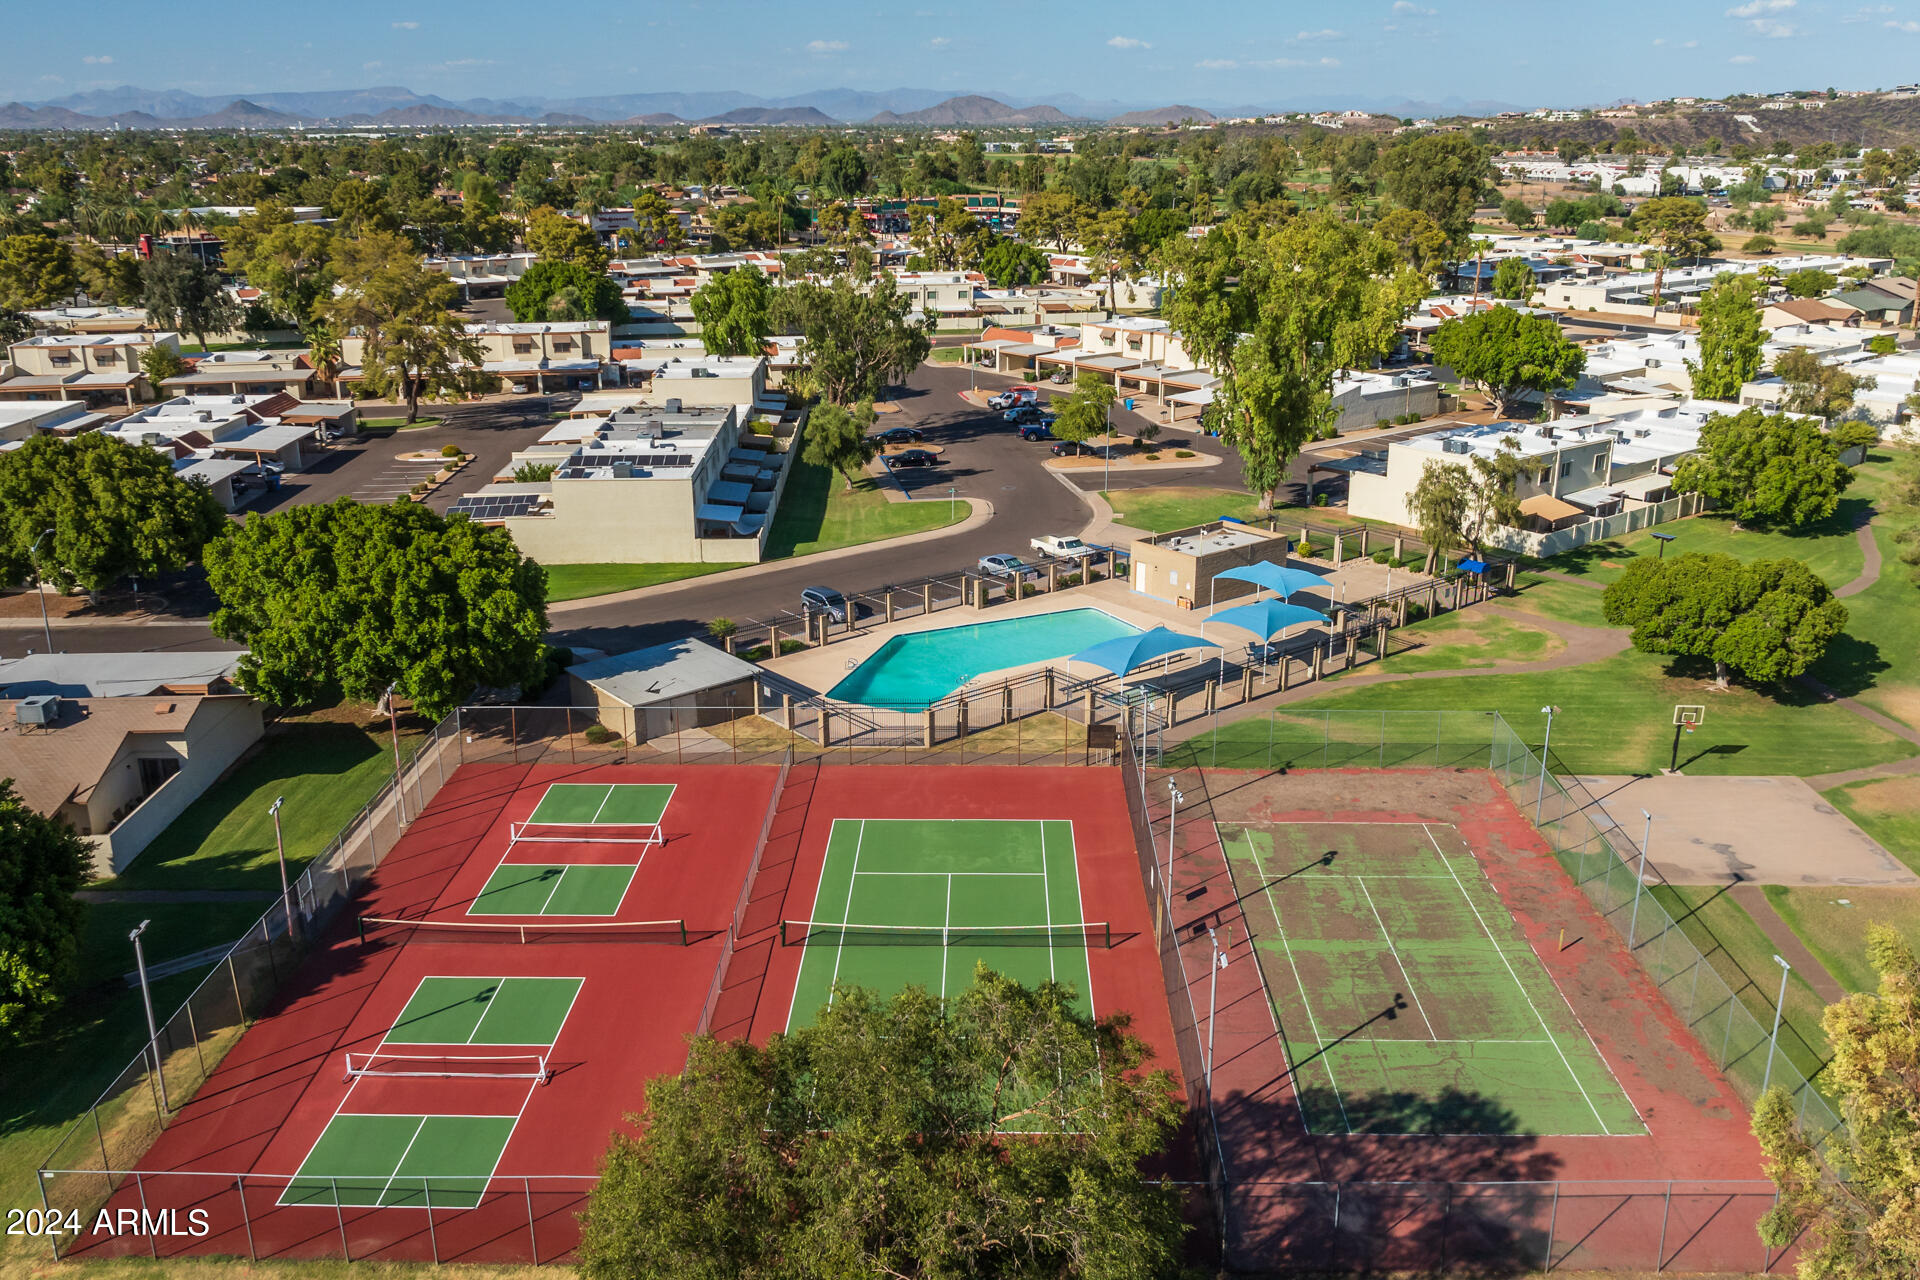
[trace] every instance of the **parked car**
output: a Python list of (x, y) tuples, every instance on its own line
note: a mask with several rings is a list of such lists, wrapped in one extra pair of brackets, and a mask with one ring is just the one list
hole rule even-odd
[(1013, 407), (1002, 413), (1003, 421), (1013, 424), (1019, 424), (1038, 421), (1051, 416), (1038, 404), (1031, 404)]
[(908, 426), (896, 426), (875, 434), (870, 438), (881, 445), (898, 445), (916, 443), (924, 440), (924, 433), (920, 429)]
[(848, 621), (853, 606), (837, 589), (823, 586), (813, 586), (802, 589), (801, 596), (803, 614), (809, 619), (817, 615), (824, 614), (840, 624)]
[(1038, 403), (1038, 389), (1030, 385), (1022, 385), (1007, 389), (989, 398), (987, 404), (990, 409), (1004, 410), (1023, 405), (1032, 405)]
[(1078, 559), (1094, 555), (1095, 549), (1073, 536), (1049, 536), (1035, 537), (1031, 540), (1030, 547), (1041, 554), (1057, 558)]
[(1002, 553), (982, 557), (978, 563), (979, 570), (988, 576), (1012, 579), (1016, 577), (1029, 578), (1038, 576), (1035, 568), (1022, 561), (1016, 556)]
[(938, 464), (941, 460), (939, 456), (929, 450), (916, 448), (903, 451), (886, 459), (887, 463), (893, 468), (930, 466)]
[(1054, 444), (1051, 451), (1055, 456), (1066, 457), (1080, 456), (1107, 459), (1116, 459), (1125, 457), (1128, 451), (1125, 446), (1109, 444), (1105, 445), (1093, 445), (1076, 442), (1063, 442)]
[(1050, 420), (1021, 426), (1018, 431), (1022, 439), (1028, 441), (1041, 441), (1053, 439)]

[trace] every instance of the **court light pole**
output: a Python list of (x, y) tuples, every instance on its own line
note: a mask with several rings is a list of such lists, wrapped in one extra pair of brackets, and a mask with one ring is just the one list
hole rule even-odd
[(1541, 770), (1537, 793), (1535, 826), (1539, 826), (1544, 802), (1544, 790), (1547, 774), (1553, 716), (1559, 709), (1555, 705), (1542, 706), (1541, 711), (1547, 718), (1540, 763)]
[(1645, 821), (1645, 829), (1641, 844), (1636, 875), (1636, 887), (1627, 943), (1630, 951), (1633, 948), (1637, 929), (1637, 917), (1644, 885), (1644, 874), (1651, 830), (1652, 816), (1648, 810), (1642, 809), (1642, 814)]
[(1170, 918), (1171, 906), (1171, 883), (1174, 837), (1178, 805), (1185, 797), (1171, 778), (1168, 781), (1170, 800), (1170, 812), (1166, 870), (1163, 885), (1163, 893), (1166, 899)]
[(1791, 971), (1791, 965), (1776, 953), (1771, 958), (1783, 968), (1769, 1043), (1769, 1051), (1765, 1071), (1763, 1075), (1763, 1094), (1769, 1086), (1779, 1028), (1781, 1020), (1788, 977)]
[(150, 920), (144, 920), (128, 934), (135, 950), (136, 966), (149, 1033), (149, 1050), (161, 1103), (163, 1109), (170, 1111), (158, 1042), (158, 1035), (141, 938), (150, 925)]
[(282, 890), (283, 908), (287, 915), (289, 934), (294, 930), (294, 917), (287, 870), (284, 854), (284, 844), (281, 825), (280, 812), (284, 802), (284, 796), (279, 796), (270, 805), (269, 812), (274, 825), (279, 872)]
[(44, 592), (44, 580), (39, 567), (38, 548), (45, 538), (55, 533), (55, 529), (49, 527), (36, 539), (29, 550), (29, 557), (34, 566), (36, 581), (36, 593), (39, 598), (46, 648), (46, 652), (53, 653), (50, 623)]
[(1214, 1060), (1214, 1025), (1216, 1006), (1217, 978), (1218, 972), (1228, 966), (1228, 956), (1222, 949), (1214, 928), (1209, 926), (1208, 931), (1212, 949), (1212, 958), (1210, 966), (1208, 1032), (1205, 1061), (1204, 1080), (1210, 1110), (1212, 1103), (1211, 1078)]
[(394, 702), (397, 692), (397, 681), (393, 681), (387, 688), (384, 697), (389, 713), (395, 776), (395, 791), (398, 822), (403, 826), (407, 821), (405, 806), (404, 785), (401, 772), (401, 761), (397, 730), (397, 712)]

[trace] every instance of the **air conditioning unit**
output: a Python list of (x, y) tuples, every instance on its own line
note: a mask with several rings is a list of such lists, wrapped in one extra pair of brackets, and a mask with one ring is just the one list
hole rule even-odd
[(60, 698), (56, 695), (35, 695), (19, 700), (16, 709), (16, 723), (22, 725), (50, 726), (57, 722), (60, 714)]

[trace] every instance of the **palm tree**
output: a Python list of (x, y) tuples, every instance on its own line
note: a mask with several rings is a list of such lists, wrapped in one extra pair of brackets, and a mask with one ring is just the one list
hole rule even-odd
[(330, 326), (316, 323), (308, 330), (309, 351), (308, 355), (309, 363), (316, 373), (328, 380), (334, 396), (338, 397), (340, 393), (338, 377), (341, 369), (342, 349), (340, 338)]
[(1485, 239), (1475, 238), (1471, 242), (1475, 264), (1473, 305), (1476, 309), (1480, 297), (1482, 278), (1482, 265), (1485, 254), (1491, 247), (1491, 242)]
[(1674, 264), (1674, 256), (1663, 250), (1651, 250), (1643, 255), (1643, 262), (1655, 272), (1652, 294), (1653, 306), (1657, 312), (1661, 302), (1661, 295), (1665, 271)]

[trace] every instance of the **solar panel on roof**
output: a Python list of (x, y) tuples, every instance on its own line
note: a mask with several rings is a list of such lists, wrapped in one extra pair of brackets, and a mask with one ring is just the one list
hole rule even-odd
[(541, 495), (529, 494), (512, 495), (470, 495), (457, 499), (450, 509), (450, 514), (465, 514), (476, 520), (492, 520), (528, 514), (539, 508)]

